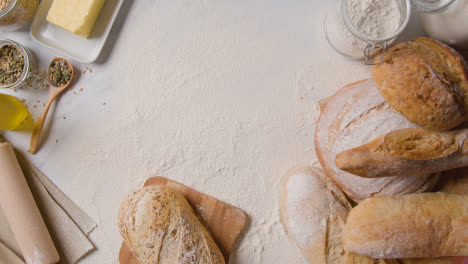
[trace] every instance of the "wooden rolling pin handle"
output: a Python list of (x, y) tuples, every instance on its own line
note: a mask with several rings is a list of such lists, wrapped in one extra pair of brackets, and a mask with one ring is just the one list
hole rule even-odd
[(8, 143), (0, 143), (0, 205), (7, 219), (14, 236), (24, 258), (28, 264), (34, 264), (38, 263), (45, 264), (54, 264), (61, 260), (39, 210), (13, 150), (12, 146)]

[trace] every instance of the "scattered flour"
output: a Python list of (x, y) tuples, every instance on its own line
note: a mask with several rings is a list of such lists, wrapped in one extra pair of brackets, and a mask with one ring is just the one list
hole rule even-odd
[[(117, 225), (117, 214), (120, 203), (127, 194), (142, 186), (146, 179), (153, 176), (165, 176), (244, 210), (249, 216), (248, 225), (231, 258), (231, 264), (285, 263), (302, 264), (302, 256), (286, 236), (279, 215), (279, 200), (282, 175), (293, 165), (309, 163), (316, 158), (314, 147), (314, 132), (319, 110), (316, 101), (330, 95), (343, 85), (367, 77), (370, 70), (358, 62), (348, 61), (331, 53), (322, 32), (323, 13), (326, 9), (325, 1), (276, 2), (256, 0), (244, 5), (230, 1), (203, 0), (199, 1), (174, 0), (170, 1), (127, 1), (131, 7), (127, 16), (122, 12), (123, 25), (106, 63), (92, 65), (93, 73), (84, 75), (80, 81), (86, 82), (86, 96), (63, 96), (55, 112), (56, 117), (66, 113), (67, 119), (53, 124), (51, 131), (52, 142), (46, 142), (34, 161), (60, 188), (98, 223), (98, 228), (91, 233), (91, 239), (98, 249), (82, 260), (80, 264), (105, 263), (117, 263), (118, 252), (122, 240)], [(29, 138), (25, 137), (23, 149), (27, 149)], [(54, 143), (57, 137), (61, 138), (60, 144)]]
[[(291, 176), (287, 182), (286, 187), (287, 193), (286, 206), (289, 217), (289, 225), (291, 233), (294, 236), (301, 247), (308, 247), (314, 243), (322, 241), (322, 237), (319, 235), (315, 235), (319, 232), (325, 233), (327, 219), (317, 213), (316, 209), (323, 207), (325, 204), (311, 202), (316, 200), (314, 199), (316, 192), (326, 187), (318, 181), (311, 175), (303, 173), (299, 173)], [(325, 225), (319, 226), (314, 223), (325, 223)], [(322, 188), (316, 188), (317, 185)], [(320, 200), (319, 200), (319, 202), (325, 202)]]

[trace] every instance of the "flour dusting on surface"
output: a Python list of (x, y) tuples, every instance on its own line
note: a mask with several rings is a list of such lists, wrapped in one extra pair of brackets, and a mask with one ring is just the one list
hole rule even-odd
[[(91, 233), (91, 239), (98, 249), (82, 260), (81, 264), (102, 263), (118, 263), (118, 252), (122, 241), (117, 225), (117, 214), (120, 203), (127, 194), (142, 186), (145, 180), (154, 176), (164, 176), (239, 208), (248, 213), (248, 224), (231, 257), (231, 264), (256, 263), (302, 263), (302, 257), (286, 236), (279, 215), (280, 188), (282, 175), (295, 164), (307, 164), (316, 158), (314, 147), (314, 131), (319, 112), (317, 101), (330, 95), (344, 85), (367, 76), (370, 71), (358, 62), (346, 60), (332, 53), (322, 33), (323, 14), (327, 6), (321, 1), (276, 2), (257, 0), (242, 4), (230, 1), (175, 1), (134, 1), (109, 57), (104, 65), (93, 65), (93, 72), (83, 78), (101, 78), (106, 87), (86, 87), (86, 97), (63, 98), (56, 111), (57, 116), (67, 114), (66, 124), (55, 122), (57, 126), (64, 126), (60, 144), (49, 144), (42, 149), (44, 156), (35, 163), (74, 201), (98, 223), (98, 228)], [(110, 71), (100, 76), (103, 69)]]

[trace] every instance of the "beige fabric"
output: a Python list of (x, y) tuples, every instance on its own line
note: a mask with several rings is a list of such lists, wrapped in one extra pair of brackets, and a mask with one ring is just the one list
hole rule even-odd
[(25, 264), (25, 262), (20, 258), (12, 251), (1, 242), (0, 243), (0, 264)]
[(86, 236), (98, 225), (82, 210), (69, 198), (49, 180), (49, 178), (45, 175), (37, 168), (32, 164), (25, 159), (20, 153), (16, 152), (19, 161), (23, 169), (29, 171), (37, 177), (48, 192), (51, 197), (65, 212), (80, 229)]
[[(33, 194), (50, 233), (59, 252), (61, 259), (60, 263), (67, 264), (73, 264), (79, 261), (85, 255), (95, 248), (86, 236), (96, 227), (95, 222), (88, 216), (67, 197), (41, 172), (33, 165), (27, 161), (20, 153), (15, 152)], [(20, 256), (21, 253), (4, 215), (0, 209), (0, 239), (10, 251)], [(16, 262), (8, 262), (5, 255), (0, 254), (0, 264)]]
[(0, 143), (0, 205), (8, 221), (10, 229), (12, 230), (25, 261), (30, 264), (36, 263), (49, 264), (57, 264), (60, 258), (50, 234), (25, 177), (16, 157), (12, 146), (8, 143)]

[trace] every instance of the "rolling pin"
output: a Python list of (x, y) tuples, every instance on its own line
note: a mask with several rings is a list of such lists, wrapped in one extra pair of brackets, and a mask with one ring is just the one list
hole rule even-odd
[(42, 217), (23, 173), (11, 145), (0, 138), (0, 205), (5, 215), (26, 263), (31, 264), (54, 264), (58, 262), (60, 258)]

